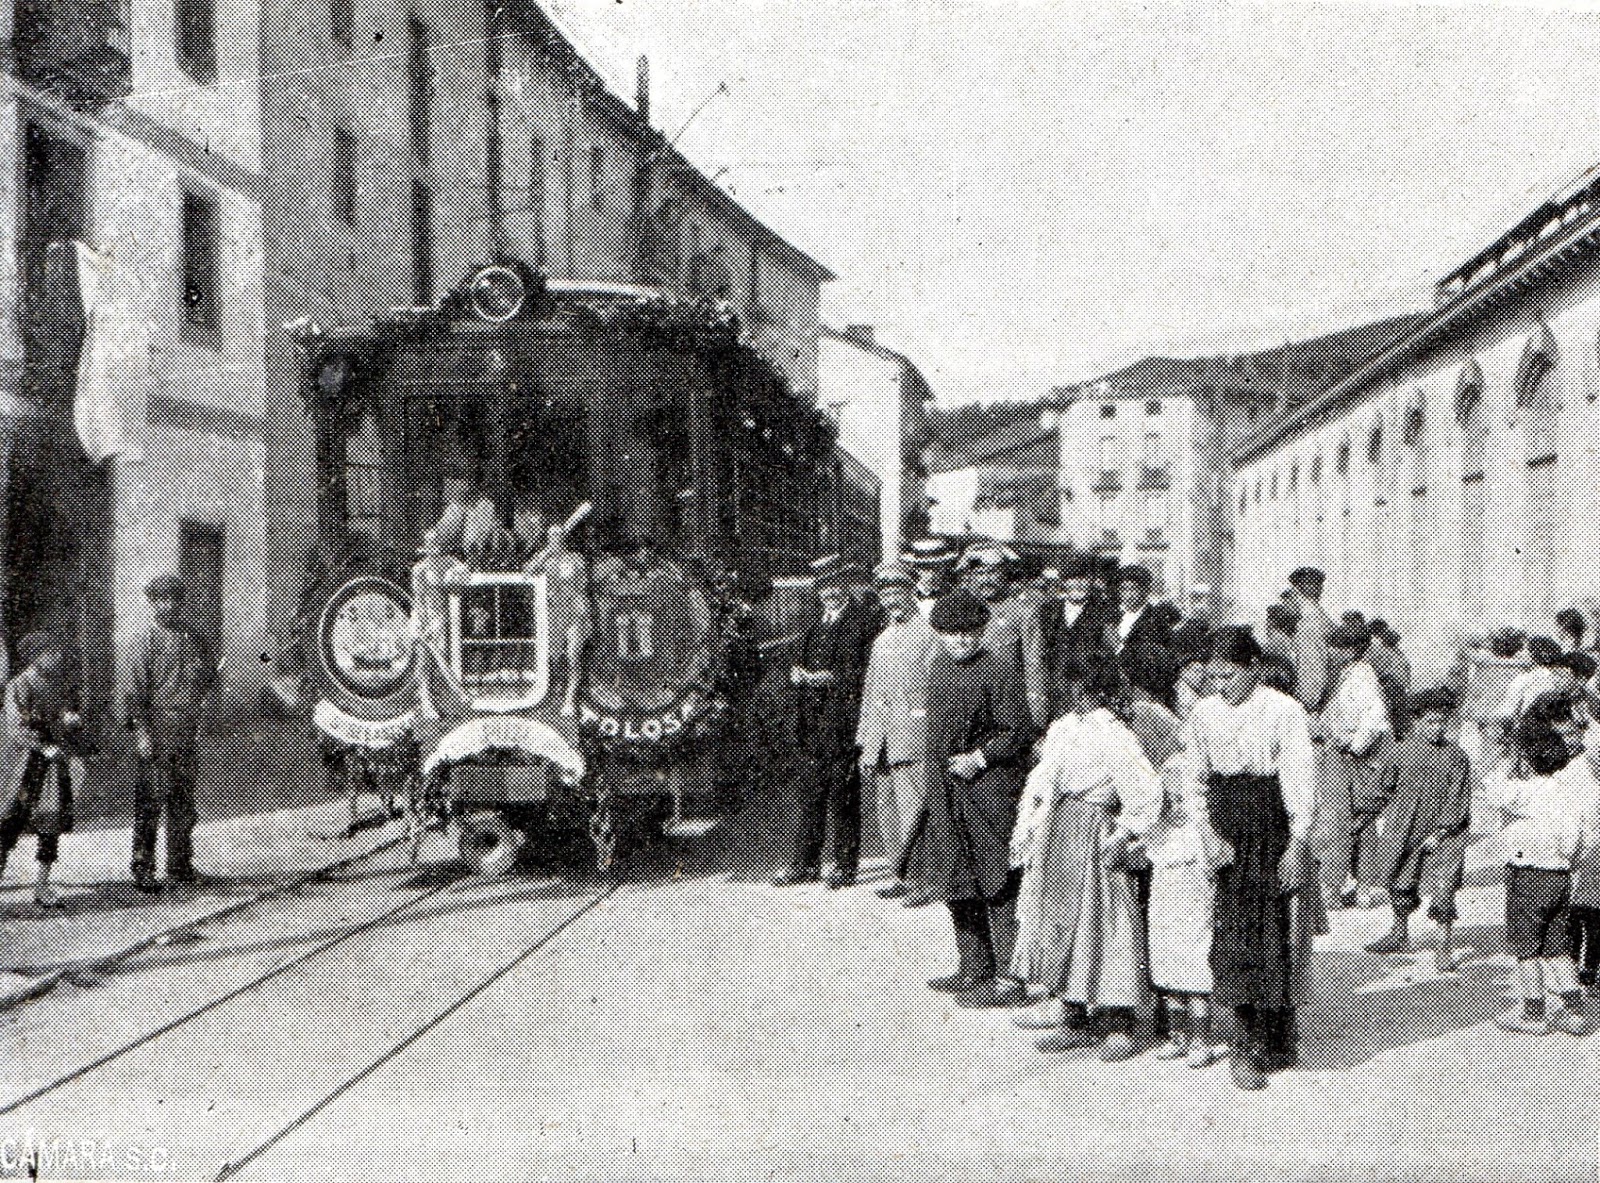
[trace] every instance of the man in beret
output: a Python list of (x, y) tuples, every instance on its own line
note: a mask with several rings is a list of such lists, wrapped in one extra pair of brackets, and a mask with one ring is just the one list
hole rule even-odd
[(820, 880), (824, 839), (831, 822), (833, 863), (826, 880), (830, 889), (853, 885), (858, 873), (861, 813), (861, 789), (856, 746), (863, 679), (879, 620), (876, 611), (849, 595), (850, 574), (844, 562), (832, 562), (818, 567), (817, 588), (822, 616), (802, 632), (790, 680), (796, 691), (796, 736), (799, 746), (801, 813), (796, 823), (792, 864), (774, 880), (779, 887)]
[(1322, 570), (1303, 566), (1290, 574), (1284, 599), (1298, 617), (1294, 635), (1294, 660), (1296, 668), (1296, 695), (1309, 712), (1315, 713), (1323, 707), (1331, 687), (1327, 638), (1335, 625), (1321, 603), (1326, 577)]
[(1383, 803), (1376, 786), (1382, 746), (1392, 735), (1389, 707), (1376, 672), (1364, 658), (1371, 638), (1367, 628), (1342, 623), (1328, 635), (1329, 670), (1335, 680), (1335, 687), (1311, 732), (1318, 749), (1318, 787), (1315, 847), (1321, 866), (1324, 905), (1330, 909), (1355, 903), (1371, 886), (1364, 875), (1363, 846), (1371, 837), (1373, 824)]
[(1024, 638), (1025, 680), (1034, 723), (1041, 729), (1072, 710), (1088, 690), (1101, 690), (1121, 683), (1121, 674), (1116, 653), (1116, 610), (1109, 598), (1096, 592), (1096, 568), (1091, 556), (1078, 554), (1062, 566), (1058, 596), (1043, 603), (1030, 621)]
[(195, 823), (195, 775), (197, 738), (205, 704), (217, 681), (218, 667), (209, 642), (194, 625), (180, 617), (186, 587), (176, 576), (164, 575), (151, 580), (145, 590), (155, 616), (136, 665), (127, 705), (128, 726), (133, 733), (140, 766), (136, 787), (132, 866), (135, 883), (143, 891), (159, 890), (155, 874), (155, 845), (163, 814), (166, 819), (166, 876), (171, 883), (192, 885), (198, 881), (192, 858), (192, 834)]
[[(890, 868), (897, 869), (911, 823), (921, 810), (926, 784), (925, 756), (928, 670), (938, 642), (915, 597), (911, 572), (902, 564), (883, 564), (875, 571), (875, 584), (888, 621), (874, 642), (865, 677), (857, 738), (863, 783), (874, 786), (878, 827)], [(898, 876), (877, 894), (887, 899), (906, 895), (907, 885)]]
[(955, 993), (961, 1006), (986, 1008), (1017, 1005), (1027, 1000), (1023, 984), (1009, 974), (1017, 927), (1016, 899), (1022, 873), (1010, 867), (1010, 839), (1035, 734), (1013, 653), (988, 649), (984, 641), (990, 612), (982, 599), (960, 588), (936, 603), (929, 621), (941, 642), (930, 663), (927, 694), (926, 801), (917, 818), (900, 865), (901, 877), (949, 905), (959, 958), (955, 973), (929, 983), (933, 989)]

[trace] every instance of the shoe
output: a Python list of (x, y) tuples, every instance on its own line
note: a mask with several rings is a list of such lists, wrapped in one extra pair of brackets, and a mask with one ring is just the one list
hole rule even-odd
[(1136, 1055), (1136, 1048), (1130, 1036), (1121, 1032), (1108, 1035), (1101, 1045), (1099, 1055), (1101, 1062), (1114, 1063), (1129, 1059)]
[(836, 868), (829, 871), (825, 879), (825, 886), (832, 891), (855, 885), (857, 881), (856, 873), (843, 871)]
[(921, 908), (937, 901), (939, 897), (936, 893), (927, 888), (917, 887), (919, 888), (908, 888), (906, 893), (902, 899), (903, 906), (909, 909)]
[(1411, 951), (1411, 947), (1406, 929), (1396, 927), (1384, 936), (1366, 946), (1367, 951), (1376, 954), (1392, 954)]
[(1041, 1052), (1059, 1052), (1084, 1049), (1095, 1046), (1102, 1041), (1089, 1030), (1064, 1027), (1054, 1033), (1037, 1039), (1034, 1046)]
[(1163, 1061), (1173, 1061), (1186, 1058), (1189, 1054), (1191, 1049), (1191, 1043), (1186, 1037), (1174, 1037), (1166, 1043), (1156, 1049), (1152, 1054), (1152, 1058)]
[(943, 993), (960, 994), (971, 990), (977, 986), (979, 980), (961, 973), (930, 980), (927, 984), (930, 989)]
[(1231, 1076), (1235, 1085), (1242, 1090), (1257, 1091), (1265, 1089), (1268, 1083), (1268, 1077), (1259, 1062), (1259, 1057), (1249, 1049), (1234, 1048), (1229, 1051)]
[(880, 899), (890, 900), (905, 896), (909, 889), (903, 882), (897, 881), (875, 892)]
[(1023, 1030), (1048, 1031), (1063, 1026), (1062, 1003), (1056, 999), (1046, 999), (1036, 1005), (1020, 1011), (1012, 1017), (1012, 1024)]
[(1260, 1065), (1266, 1073), (1271, 1074), (1296, 1069), (1299, 1065), (1298, 1050), (1291, 1048), (1276, 1050), (1268, 1051), (1260, 1056)]
[(1562, 1006), (1548, 1016), (1548, 1023), (1551, 1029), (1569, 1034), (1579, 1038), (1589, 1033), (1591, 1026), (1585, 1014)]
[(957, 995), (957, 1006), (966, 1009), (999, 1009), (1020, 1006), (1027, 1002), (1026, 990), (1021, 983), (1013, 980), (988, 979), (984, 979), (969, 990)]
[(61, 907), (63, 902), (62, 896), (52, 888), (46, 888), (34, 890), (34, 901), (37, 906), (44, 909), (53, 909)]
[(1535, 1035), (1541, 1035), (1551, 1033), (1550, 1021), (1545, 1016), (1529, 1017), (1520, 1006), (1499, 1016), (1495, 1021), (1498, 1027), (1508, 1032)]
[(149, 874), (136, 874), (133, 881), (134, 886), (138, 891), (148, 894), (156, 894), (161, 892), (162, 886), (160, 882)]
[(791, 886), (820, 881), (821, 877), (820, 869), (790, 869), (774, 877), (772, 885), (780, 887)]
[(208, 883), (208, 879), (191, 868), (169, 873), (167, 877), (169, 883), (189, 888), (204, 886)]
[(1436, 972), (1443, 974), (1452, 974), (1458, 972), (1460, 967), (1455, 954), (1452, 950), (1445, 950), (1441, 949), (1435, 951), (1434, 962)]
[(1227, 1045), (1215, 1045), (1202, 1040), (1193, 1040), (1185, 1060), (1190, 1068), (1203, 1069), (1221, 1061), (1229, 1055)]

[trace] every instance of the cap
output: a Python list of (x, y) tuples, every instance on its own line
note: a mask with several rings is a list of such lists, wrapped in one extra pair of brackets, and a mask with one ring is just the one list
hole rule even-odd
[(984, 631), (991, 618), (990, 610), (981, 598), (964, 589), (959, 589), (937, 600), (929, 614), (929, 625), (934, 631), (944, 633), (974, 633)]
[(176, 575), (162, 574), (152, 578), (146, 583), (145, 593), (148, 599), (182, 599), (185, 592), (185, 585)]
[(970, 545), (962, 554), (958, 566), (960, 570), (965, 571), (980, 567), (1004, 567), (1017, 559), (1014, 554), (998, 544), (990, 543)]

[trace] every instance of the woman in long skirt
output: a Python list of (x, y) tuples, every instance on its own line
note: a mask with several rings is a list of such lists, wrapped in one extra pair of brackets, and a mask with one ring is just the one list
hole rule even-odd
[(1247, 628), (1219, 633), (1212, 650), (1212, 670), (1218, 695), (1198, 702), (1187, 726), (1187, 745), (1207, 823), (1226, 846), (1216, 880), (1215, 923), (1210, 959), (1215, 1006), (1231, 1009), (1234, 1020), (1230, 1053), (1234, 1081), (1242, 1088), (1263, 1089), (1269, 1072), (1296, 1062), (1294, 1017), (1300, 977), (1295, 954), (1294, 894), (1307, 889), (1307, 843), (1314, 811), (1314, 757), (1305, 710), (1288, 695), (1258, 685), (1262, 650)]
[(26, 831), (37, 835), (35, 901), (42, 907), (56, 907), (61, 901), (49, 882), (61, 834), (72, 828), (73, 815), (67, 744), (75, 738), (80, 722), (73, 699), (69, 657), (65, 647), (43, 632), (25, 636), (18, 650), (23, 670), (4, 687), (5, 738), (0, 750), (0, 877), (13, 846)]
[(1146, 939), (1135, 877), (1126, 860), (1129, 844), (1149, 831), (1160, 811), (1162, 787), (1134, 732), (1103, 705), (1062, 717), (1047, 732), (1040, 761), (1028, 780), (1012, 843), (1013, 866), (1024, 869), (1018, 902), (1018, 934), (1011, 974), (1046, 993), (1046, 1003), (1018, 1018), (1018, 1025), (1034, 1029), (1063, 1028), (1039, 1041), (1040, 1050), (1067, 1050), (1100, 1042), (1089, 1030), (1091, 1011), (1098, 1017), (1102, 1033), (1101, 1058), (1110, 1062), (1135, 1054), (1131, 1036), (1135, 1014), (1147, 997)]

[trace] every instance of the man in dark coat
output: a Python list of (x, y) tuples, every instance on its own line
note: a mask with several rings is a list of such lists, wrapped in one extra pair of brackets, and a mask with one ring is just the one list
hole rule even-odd
[(165, 813), (166, 831), (166, 875), (176, 884), (194, 884), (198, 879), (192, 862), (192, 833), (196, 822), (195, 799), (196, 744), (205, 704), (217, 681), (219, 669), (209, 641), (180, 614), (185, 591), (182, 581), (170, 575), (153, 579), (145, 589), (155, 617), (135, 671), (127, 706), (129, 728), (133, 731), (140, 769), (136, 790), (132, 869), (137, 887), (150, 892), (159, 888), (154, 875), (156, 835)]
[(1138, 565), (1122, 567), (1119, 580), (1121, 612), (1117, 627), (1118, 658), (1124, 680), (1137, 691), (1170, 708), (1177, 675), (1172, 637), (1175, 620), (1168, 606), (1151, 603), (1153, 576), (1148, 568)]
[(1008, 974), (1016, 932), (1016, 897), (1021, 875), (1010, 867), (1010, 840), (1035, 732), (1023, 693), (1015, 654), (988, 649), (983, 638), (991, 614), (983, 601), (963, 588), (938, 601), (929, 621), (942, 643), (929, 665), (927, 751), (927, 799), (899, 865), (902, 880), (922, 885), (949, 905), (960, 959), (956, 973), (929, 983), (934, 989), (957, 994), (962, 1007), (1014, 1006), (1026, 1000), (1025, 988)]
[(1086, 690), (1103, 689), (1118, 685), (1122, 679), (1116, 652), (1116, 608), (1106, 594), (1097, 592), (1093, 559), (1079, 555), (1062, 569), (1059, 597), (1044, 602), (1029, 623), (1023, 645), (1028, 700), (1036, 726), (1041, 730), (1073, 709)]
[(774, 880), (779, 887), (819, 880), (826, 827), (831, 823), (833, 864), (826, 881), (831, 889), (855, 883), (860, 859), (861, 791), (855, 742), (865, 671), (880, 620), (878, 611), (849, 595), (850, 572), (842, 562), (822, 569), (816, 578), (822, 617), (802, 632), (790, 680), (796, 691), (796, 724), (802, 800), (791, 866)]

